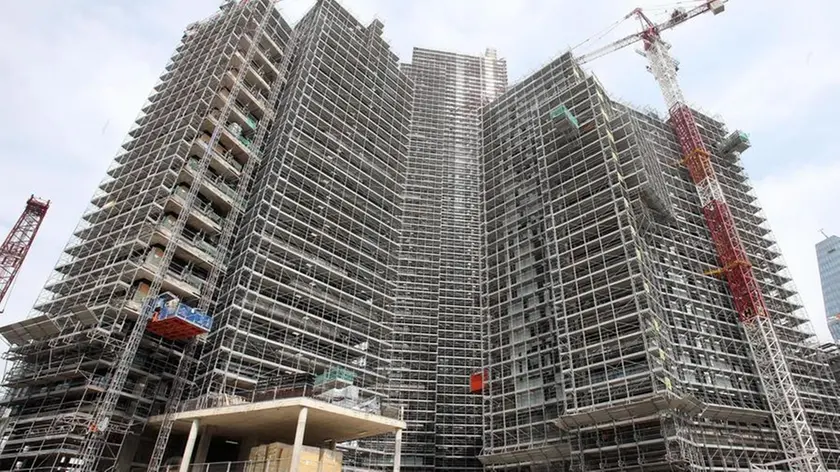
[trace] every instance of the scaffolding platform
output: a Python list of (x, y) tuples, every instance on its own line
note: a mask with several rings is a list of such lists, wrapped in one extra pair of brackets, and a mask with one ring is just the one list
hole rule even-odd
[(38, 316), (0, 327), (0, 335), (11, 345), (21, 345), (32, 340), (45, 338), (57, 335), (60, 331), (58, 326), (46, 315), (40, 315)]
[(555, 421), (558, 427), (562, 430), (567, 431), (600, 424), (608, 424), (614, 422), (619, 422), (652, 415), (662, 411), (677, 410), (692, 416), (701, 414), (704, 406), (700, 401), (690, 396), (680, 396), (666, 392), (659, 392), (641, 398), (637, 397), (629, 402), (617, 402), (607, 406), (601, 405), (592, 408), (561, 416)]
[(517, 464), (521, 464), (535, 462), (550, 462), (568, 459), (571, 454), (571, 447), (568, 442), (562, 441), (562, 442), (539, 444), (524, 449), (514, 450), (505, 450), (489, 453), (482, 452), (478, 457), (479, 461), (485, 466), (493, 466)]
[[(203, 426), (212, 426), (216, 435), (235, 438), (255, 436), (266, 443), (276, 441), (293, 443), (300, 412), (304, 407), (308, 410), (303, 444), (312, 445), (321, 445), (328, 441), (343, 442), (392, 433), (406, 428), (406, 423), (401, 420), (379, 415), (372, 414), (334, 405), (307, 397), (296, 397), (180, 412), (173, 415), (173, 430), (187, 433), (195, 419)], [(163, 414), (151, 418), (148, 423), (155, 428), (159, 428), (163, 420)]]
[(740, 130), (736, 130), (731, 133), (721, 142), (720, 147), (721, 153), (726, 155), (734, 153), (742, 153), (751, 147), (748, 134)]
[(208, 332), (212, 327), (212, 317), (182, 302), (177, 298), (168, 294), (159, 297), (152, 320), (148, 324), (147, 330), (162, 337), (172, 340), (188, 339)]
[[(36, 340), (44, 339), (56, 336), (61, 332), (61, 328), (52, 318), (47, 315), (40, 315), (29, 318), (0, 327), (0, 335), (12, 346), (19, 346), (31, 341)], [(72, 321), (80, 323), (83, 326), (89, 326), (95, 324), (98, 320), (95, 314), (85, 307), (78, 307), (72, 310), (70, 316)]]

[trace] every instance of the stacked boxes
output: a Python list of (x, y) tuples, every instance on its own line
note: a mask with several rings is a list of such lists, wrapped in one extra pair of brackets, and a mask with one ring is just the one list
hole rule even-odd
[(248, 463), (245, 469), (245, 472), (264, 472), (264, 462), (266, 458), (267, 452), (267, 448), (265, 445), (256, 446), (251, 448), (248, 459)]
[(321, 449), (320, 462), (320, 467), (319, 472), (340, 472), (342, 468), (342, 453), (338, 451), (327, 449)]
[[(319, 467), (321, 450), (319, 448), (307, 446), (302, 446), (299, 465), (298, 472), (319, 472)], [(280, 470), (277, 472), (287, 472), (290, 470), (292, 454), (292, 448), (283, 448), (281, 459), (282, 464), (286, 465), (286, 468)]]
[[(265, 472), (280, 472), (289, 470), (291, 463), (291, 450), (292, 446), (279, 442), (275, 442), (266, 446), (266, 463)], [(288, 451), (287, 455), (284, 457), (283, 451)]]
[[(276, 442), (271, 444), (256, 446), (252, 448), (249, 455), (249, 462), (244, 472), (288, 472), (291, 468), (293, 446), (284, 443)], [(302, 446), (298, 472), (340, 472), (342, 465), (342, 453), (337, 451), (308, 446)]]

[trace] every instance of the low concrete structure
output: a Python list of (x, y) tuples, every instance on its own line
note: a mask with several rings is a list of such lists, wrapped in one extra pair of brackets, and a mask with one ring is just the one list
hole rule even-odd
[[(293, 458), (298, 456), (303, 445), (322, 447), (344, 442), (393, 433), (396, 437), (394, 471), (400, 471), (401, 434), (407, 424), (401, 420), (354, 410), (306, 397), (297, 397), (181, 412), (174, 415), (173, 429), (188, 433), (188, 439), (182, 458), (180, 472), (186, 472), (192, 462), (193, 451), (200, 431), (204, 431), (200, 443), (208, 443), (209, 434), (243, 438), (243, 445), (276, 442), (283, 442), (294, 445)], [(149, 425), (158, 428), (163, 420), (163, 415), (150, 418)], [(203, 461), (201, 447), (199, 447), (197, 462)], [(293, 459), (291, 472), (296, 472), (296, 463)]]

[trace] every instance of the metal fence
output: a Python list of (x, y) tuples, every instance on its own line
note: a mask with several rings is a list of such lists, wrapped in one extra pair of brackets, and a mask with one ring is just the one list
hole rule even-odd
[(394, 419), (402, 419), (401, 406), (383, 403), (379, 396), (367, 396), (356, 387), (352, 385), (340, 386), (332, 386), (340, 388), (326, 388), (322, 386), (296, 382), (291, 385), (273, 385), (244, 390), (239, 390), (229, 393), (212, 393), (185, 401), (180, 411), (189, 411), (194, 410), (263, 402), (289, 398), (304, 397), (319, 400), (324, 402), (358, 411), (379, 415)]

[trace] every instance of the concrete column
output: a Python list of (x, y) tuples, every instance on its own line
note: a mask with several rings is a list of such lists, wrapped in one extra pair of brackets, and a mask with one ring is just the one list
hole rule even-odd
[(297, 425), (293, 447), (290, 467), (288, 472), (299, 472), (299, 469), (301, 457), (301, 452), (305, 431), (306, 422), (308, 413), (308, 408), (305, 407), (300, 410)]
[(133, 459), (140, 444), (140, 436), (132, 436), (130, 437), (126, 437), (121, 448), (120, 447), (118, 458), (114, 470), (116, 472), (126, 472), (130, 470)]
[(402, 433), (402, 429), (397, 429), (395, 435), (394, 465), (393, 472), (400, 472), (401, 462), (401, 451)]
[(198, 434), (200, 424), (198, 419), (194, 419), (192, 422), (191, 427), (185, 448), (183, 454), (181, 463), (179, 468), (179, 472), (188, 472), (192, 454)]
[(207, 462), (207, 456), (212, 438), (213, 426), (205, 426), (200, 428), (200, 439), (199, 439), (195, 454), (195, 459), (192, 463), (199, 464), (203, 464)]

